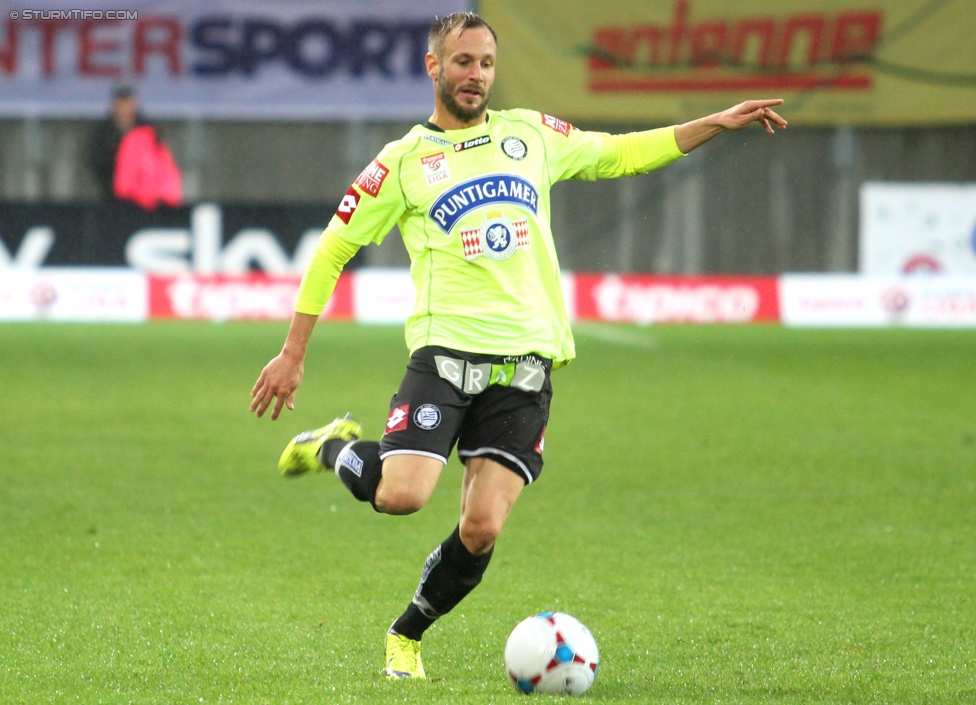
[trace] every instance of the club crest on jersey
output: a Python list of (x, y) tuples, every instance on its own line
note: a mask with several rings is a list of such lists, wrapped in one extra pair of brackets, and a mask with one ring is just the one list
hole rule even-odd
[(517, 137), (511, 136), (503, 139), (501, 143), (501, 147), (504, 154), (510, 158), (517, 161), (521, 161), (526, 158), (528, 150), (527, 146), (524, 141)]
[(522, 177), (510, 174), (493, 174), (457, 184), (442, 194), (429, 209), (428, 215), (444, 233), (449, 235), (459, 220), (472, 211), (486, 206), (506, 204), (512, 204), (528, 209), (535, 215), (538, 209), (539, 199), (536, 189)]
[(354, 183), (366, 193), (374, 197), (378, 195), (380, 189), (389, 171), (382, 163), (375, 159), (361, 172)]
[(439, 153), (422, 157), (421, 160), (423, 170), (428, 186), (432, 186), (436, 184), (450, 179), (450, 173), (444, 152)]
[(495, 261), (501, 261), (509, 258), (519, 248), (529, 246), (529, 232), (527, 220), (511, 221), (499, 210), (491, 210), (487, 212), (485, 221), (478, 228), (462, 228), (461, 238), (465, 259), (469, 261), (485, 256)]

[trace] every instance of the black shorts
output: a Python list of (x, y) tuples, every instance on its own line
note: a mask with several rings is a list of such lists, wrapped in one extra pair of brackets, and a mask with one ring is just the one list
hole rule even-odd
[(392, 398), (385, 432), (380, 442), (380, 458), (398, 454), (428, 455), (445, 463), (456, 443), (461, 462), (473, 457), (488, 457), (517, 473), (528, 484), (538, 478), (543, 466), (544, 433), (548, 420), (552, 390), (550, 380), (552, 361), (537, 355), (497, 356), (465, 353), (429, 345), (414, 352), (398, 391)]

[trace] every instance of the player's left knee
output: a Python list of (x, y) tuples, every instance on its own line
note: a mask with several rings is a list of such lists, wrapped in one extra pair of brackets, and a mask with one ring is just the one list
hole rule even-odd
[(417, 512), (425, 506), (427, 498), (406, 488), (384, 488), (381, 482), (376, 494), (374, 506), (380, 512), (392, 515), (407, 515)]
[(462, 519), (460, 526), (460, 538), (466, 549), (474, 555), (481, 555), (492, 549), (502, 529), (502, 522), (489, 518), (481, 520), (470, 520)]

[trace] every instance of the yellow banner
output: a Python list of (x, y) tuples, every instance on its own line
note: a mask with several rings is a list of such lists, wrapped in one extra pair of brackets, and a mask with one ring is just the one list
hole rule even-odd
[(972, 0), (831, 0), (597, 0), (479, 0), (478, 10), (499, 34), (498, 72), (492, 107), (530, 107), (571, 120), (647, 123), (673, 123), (722, 109), (747, 98), (785, 98), (783, 113), (793, 124), (915, 125), (976, 122), (976, 2)]

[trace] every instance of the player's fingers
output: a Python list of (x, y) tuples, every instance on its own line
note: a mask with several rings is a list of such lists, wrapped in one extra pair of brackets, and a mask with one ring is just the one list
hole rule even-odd
[(266, 372), (262, 371), (252, 388), (250, 394), (252, 398), (256, 396), (260, 388), (264, 385), (265, 381), (265, 373)]
[(250, 393), (252, 400), (249, 406), (249, 410), (253, 412), (257, 407), (261, 400), (260, 390), (258, 386), (255, 386)]
[(788, 124), (786, 120), (774, 111), (767, 109), (765, 112), (767, 119), (772, 120), (778, 127), (785, 128)]
[(257, 417), (261, 418), (276, 395), (266, 386), (264, 386), (252, 402), (250, 406), (250, 410), (256, 413)]
[(280, 414), (285, 401), (283, 396), (279, 395), (276, 399), (274, 407), (271, 414), (271, 419), (276, 420)]
[(250, 405), (250, 410), (254, 411), (260, 403), (266, 394), (267, 384), (264, 373), (262, 373), (249, 394), (252, 398), (252, 401)]

